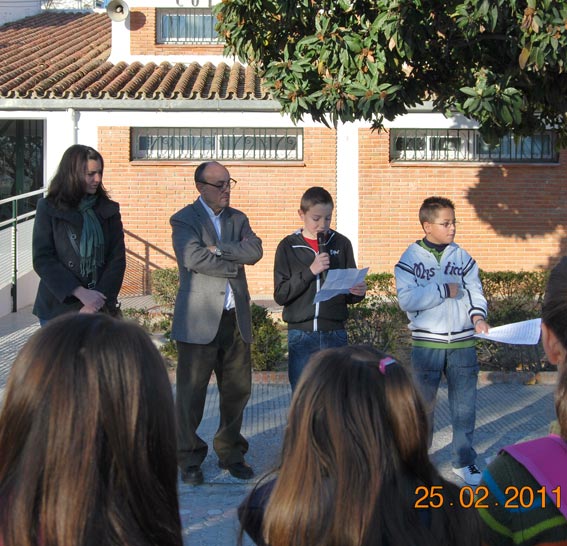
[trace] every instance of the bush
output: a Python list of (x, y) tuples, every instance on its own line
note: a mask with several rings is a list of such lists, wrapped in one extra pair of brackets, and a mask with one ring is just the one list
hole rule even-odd
[(174, 306), (179, 284), (178, 268), (165, 268), (154, 270), (151, 274), (151, 282), (152, 294), (155, 300), (158, 304), (167, 308), (173, 309)]
[[(408, 322), (406, 314), (399, 308), (395, 286), (394, 275), (387, 273), (367, 275), (368, 295), (361, 303), (351, 306), (347, 326), (350, 343), (365, 343), (408, 360), (411, 347), (411, 335), (407, 326)], [(548, 271), (526, 272), (501, 271), (497, 272), (481, 272), (480, 276), (488, 306), (488, 321), (491, 327), (540, 317), (542, 303), (548, 276)], [(535, 346), (512, 345), (483, 341), (477, 345), (481, 369), (516, 370), (526, 370), (537, 371), (547, 368), (541, 343)]]
[(179, 285), (179, 276), (177, 267), (154, 270), (151, 275), (151, 279), (152, 294), (156, 303), (163, 308), (156, 314), (161, 317), (160, 324), (160, 330), (163, 334), (165, 341), (160, 347), (161, 352), (167, 360), (170, 365), (174, 368), (177, 362), (177, 349), (176, 342), (171, 339), (172, 318), (172, 314)]
[(368, 289), (366, 297), (362, 302), (349, 306), (349, 318), (346, 325), (350, 344), (368, 344), (389, 353), (408, 353), (411, 342), (407, 326), (408, 321), (406, 315), (399, 307), (396, 293), (394, 275), (387, 273), (369, 274), (366, 279)]
[[(363, 301), (349, 307), (349, 318), (346, 325), (350, 344), (364, 343), (408, 359), (412, 340), (407, 325), (407, 316), (399, 307), (396, 292), (394, 275), (389, 273), (367, 275), (368, 293)], [(480, 271), (480, 275), (489, 310), (487, 321), (494, 326), (540, 317), (543, 298), (548, 275), (548, 271), (526, 272), (501, 271), (497, 272)], [(253, 370), (273, 370), (285, 356), (285, 344), (282, 331), (265, 308), (252, 304), (252, 315), (254, 342), (252, 346)], [(483, 341), (478, 345), (479, 361), (483, 369), (526, 370), (537, 371), (546, 367), (542, 345), (532, 346), (508, 345)], [(149, 329), (153, 328), (152, 324), (158, 322), (168, 336), (171, 326), (171, 315), (178, 286), (178, 268), (171, 268), (153, 271), (151, 281), (154, 299), (167, 310), (159, 314), (162, 318), (149, 318), (142, 314), (137, 319)], [(162, 349), (171, 358), (175, 358), (175, 345), (171, 341)]]
[(270, 317), (266, 308), (252, 303), (251, 307), (253, 336), (253, 342), (251, 347), (252, 361), (253, 369), (257, 371), (269, 371), (274, 370), (277, 366), (285, 357), (285, 350), (282, 338), (282, 332), (275, 320)]
[[(166, 268), (153, 271), (151, 277), (152, 294), (155, 300), (163, 309), (157, 313), (149, 313), (145, 310), (125, 310), (126, 315), (136, 320), (150, 332), (163, 331), (166, 341), (159, 350), (170, 360), (177, 361), (176, 345), (170, 338), (173, 310), (179, 282), (178, 268)], [(282, 334), (276, 322), (270, 317), (266, 308), (253, 304), (251, 306), (253, 341), (251, 348), (252, 368), (257, 371), (267, 371), (272, 370), (285, 358), (285, 350), (282, 340)]]
[(171, 313), (159, 311), (156, 312), (152, 310), (144, 309), (127, 308), (122, 310), (124, 318), (132, 320), (138, 323), (150, 333), (163, 332), (170, 330), (171, 324)]
[[(528, 272), (524, 271), (516, 272), (510, 271), (488, 272), (481, 271), (480, 276), (483, 286), (484, 293), (488, 303), (488, 321), (491, 326), (496, 326), (541, 317), (541, 308), (549, 272), (545, 271)], [(517, 370), (538, 371), (546, 368), (547, 364), (543, 361), (544, 353), (541, 342), (537, 345), (511, 345), (484, 341), (478, 345), (479, 362), (484, 369)]]
[(545, 271), (529, 272), (524, 271), (518, 272), (509, 271), (491, 272), (480, 271), (480, 276), (485, 296), (488, 303), (488, 322), (494, 326), (536, 318), (541, 316), (541, 304), (542, 304), (549, 272)]

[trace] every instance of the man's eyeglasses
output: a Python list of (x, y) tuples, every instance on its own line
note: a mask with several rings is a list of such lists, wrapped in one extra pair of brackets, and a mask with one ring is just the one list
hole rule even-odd
[(215, 184), (206, 182), (201, 180), (202, 181), (198, 181), (198, 183), (211, 186), (215, 188), (220, 191), (223, 191), (229, 188), (232, 189), (238, 183), (235, 179), (231, 178), (230, 177), (228, 181), (219, 181)]
[(455, 221), (449, 222), (449, 221), (441, 223), (433, 223), (433, 224), (442, 226), (443, 227), (446, 229), (451, 228), (449, 227), (454, 226), (456, 227), (459, 222), (456, 219)]

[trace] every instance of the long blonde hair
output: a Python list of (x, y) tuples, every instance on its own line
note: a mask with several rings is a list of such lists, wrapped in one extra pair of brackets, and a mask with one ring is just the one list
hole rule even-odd
[(293, 397), (277, 481), (268, 503), (263, 526), (263, 536), (269, 546), (353, 546), (391, 544), (479, 544), (479, 535), (472, 531), (476, 523), (476, 517), (456, 508), (443, 508), (430, 514), (430, 526), (422, 525), (415, 506), (417, 485), (442, 485), (446, 499), (458, 499), (458, 489), (441, 478), (428, 459), (427, 417), (421, 400), (407, 370), (401, 365), (387, 355), (368, 347), (353, 346), (317, 352), (305, 369)]

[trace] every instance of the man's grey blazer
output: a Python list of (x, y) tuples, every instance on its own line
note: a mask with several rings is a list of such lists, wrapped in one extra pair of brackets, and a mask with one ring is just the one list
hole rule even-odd
[[(237, 321), (243, 340), (249, 344), (252, 340), (252, 333), (250, 307), (250, 299), (244, 265), (252, 265), (261, 259), (263, 252), (261, 239), (255, 235), (245, 214), (230, 207), (225, 208), (221, 215), (221, 226), (222, 240), (219, 240), (214, 226), (201, 202), (197, 199), (194, 203), (187, 206), (175, 213), (170, 219), (174, 249), (178, 263), (180, 283), (175, 305), (171, 337), (178, 341), (197, 344), (208, 344), (213, 340), (218, 330), (224, 306), (227, 278), (234, 293)], [(208, 246), (215, 246), (222, 251), (222, 256), (218, 257), (209, 250)]]

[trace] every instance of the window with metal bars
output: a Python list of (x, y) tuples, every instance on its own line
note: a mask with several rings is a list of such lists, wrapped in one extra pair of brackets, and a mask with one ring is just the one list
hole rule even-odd
[[(22, 119), (2, 119), (0, 123), (0, 202), (14, 196), (26, 194), (44, 187), (44, 138), (45, 124), (44, 120)], [(18, 200), (18, 214), (34, 210), (40, 195), (36, 195)], [(0, 206), (0, 222), (12, 217), (13, 213), (12, 203), (5, 203)]]
[(303, 159), (303, 130), (299, 128), (132, 128), (132, 160), (161, 160), (165, 161), (186, 160), (275, 161), (299, 161)]
[(215, 28), (217, 21), (215, 17), (212, 13), (212, 8), (173, 9), (157, 9), (157, 43), (164, 44), (219, 44), (220, 40)]
[(26, 120), (6, 119), (0, 121), (0, 199), (25, 193), (42, 188), (44, 183), (43, 171), (44, 163), (44, 120)]
[(478, 130), (470, 129), (390, 129), (390, 157), (392, 161), (415, 161), (450, 162), (454, 161), (469, 162), (480, 162), (517, 163), (558, 162), (559, 157), (556, 145), (556, 134), (552, 131), (547, 131), (529, 136), (515, 136), (511, 134), (503, 137), (497, 145), (489, 145), (482, 138)]

